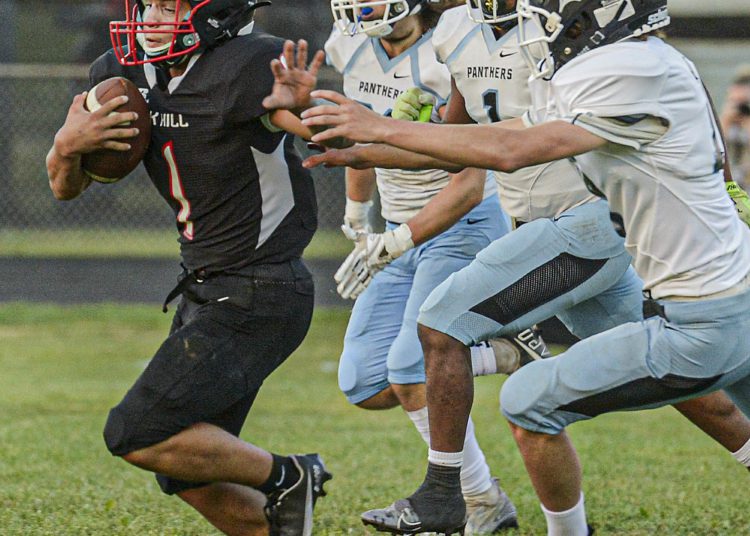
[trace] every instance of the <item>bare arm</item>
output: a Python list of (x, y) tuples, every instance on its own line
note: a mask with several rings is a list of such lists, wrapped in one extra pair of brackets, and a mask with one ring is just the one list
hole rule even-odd
[[(347, 149), (339, 151), (328, 151), (319, 155), (314, 155), (305, 160), (304, 167), (311, 168), (323, 165), (330, 167), (338, 167), (345, 166), (357, 169), (365, 169), (375, 167), (387, 169), (440, 169), (455, 173), (460, 172), (464, 167), (447, 161), (383, 144), (360, 144)], [(442, 110), (443, 114), (443, 120), (448, 123), (461, 124), (466, 124), (474, 122), (466, 111), (464, 99), (452, 78), (452, 91), (447, 104)]]
[(370, 201), (374, 194), (376, 186), (376, 174), (374, 169), (355, 170), (351, 168), (347, 168), (345, 173), (346, 191), (347, 198), (360, 203), (364, 203)]
[[(318, 73), (325, 59), (324, 51), (317, 51), (308, 67), (307, 63), (308, 55), (308, 43), (304, 40), (300, 40), (297, 44), (295, 54), (295, 45), (293, 41), (288, 40), (284, 42), (283, 53), (283, 62), (279, 59), (274, 59), (271, 63), (270, 67), (273, 73), (275, 82), (271, 94), (264, 99), (263, 106), (270, 111), (267, 116), (271, 130), (277, 129), (286, 131), (307, 140), (311, 139), (314, 134), (323, 131), (325, 127), (308, 127), (303, 125), (299, 117), (302, 112), (315, 104), (311, 97), (311, 92), (315, 89)], [(325, 145), (332, 147), (348, 147), (353, 143), (340, 139), (331, 139)]]
[(310, 156), (302, 164), (307, 168), (313, 168), (322, 165), (329, 167), (340, 167), (344, 166), (354, 169), (362, 170), (376, 167), (386, 169), (407, 169), (411, 170), (434, 169), (441, 169), (451, 172), (460, 172), (464, 167), (449, 162), (384, 144), (358, 144), (350, 148), (339, 150), (329, 150), (324, 153)]
[(561, 121), (556, 121), (520, 130), (507, 129), (502, 124), (486, 125), (441, 125), (387, 120), (334, 92), (320, 91), (313, 95), (331, 100), (339, 106), (321, 106), (306, 111), (303, 115), (303, 123), (307, 125), (330, 125), (330, 129), (313, 137), (313, 141), (323, 141), (329, 137), (342, 136), (361, 143), (373, 142), (384, 143), (470, 167), (477, 167), (509, 172), (525, 167), (582, 154), (605, 144), (605, 140), (577, 126)]
[(468, 168), (456, 174), (452, 175), (450, 183), (436, 195), (412, 218), (407, 222), (412, 234), (412, 239), (415, 245), (421, 244), (447, 230), (475, 207), (483, 200), (486, 171), (475, 168)]
[(83, 171), (81, 163), (83, 154), (89, 153), (99, 149), (110, 149), (120, 151), (130, 150), (130, 145), (119, 140), (136, 136), (139, 130), (135, 128), (123, 128), (118, 125), (136, 120), (137, 116), (134, 112), (121, 113), (113, 111), (127, 102), (127, 97), (123, 96), (110, 100), (93, 113), (87, 111), (84, 107), (86, 92), (74, 97), (65, 122), (56, 135), (53, 145), (46, 158), (46, 164), (51, 191), (58, 200), (70, 200), (80, 195), (90, 185), (91, 180)]

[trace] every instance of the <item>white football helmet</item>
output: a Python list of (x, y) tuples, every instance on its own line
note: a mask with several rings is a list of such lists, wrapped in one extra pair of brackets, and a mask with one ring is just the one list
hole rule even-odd
[(475, 23), (499, 24), (517, 20), (517, 15), (515, 7), (508, 9), (506, 0), (466, 0), (469, 17)]
[[(331, 7), (334, 19), (342, 34), (351, 36), (361, 33), (365, 33), (371, 37), (385, 37), (393, 31), (393, 24), (411, 15), (417, 14), (421, 11), (423, 4), (435, 2), (433, 0), (331, 0)], [(374, 9), (381, 6), (386, 6), (382, 17), (368, 19)]]
[(667, 26), (670, 21), (666, 0), (517, 0), (520, 49), (535, 78), (549, 78), (564, 65), (576, 57), (593, 49), (634, 37), (638, 37)]

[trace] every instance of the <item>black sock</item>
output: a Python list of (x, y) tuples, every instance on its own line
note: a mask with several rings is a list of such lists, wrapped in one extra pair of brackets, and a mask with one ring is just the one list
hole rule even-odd
[(270, 475), (266, 482), (256, 488), (263, 493), (267, 495), (275, 491), (287, 489), (293, 485), (299, 480), (300, 476), (299, 472), (289, 456), (280, 456), (273, 454), (273, 462)]
[(465, 515), (465, 504), (462, 496), (460, 480), (460, 468), (443, 466), (429, 463), (424, 482), (416, 492), (408, 498), (410, 504), (422, 521), (427, 523), (422, 528), (436, 529), (448, 529), (457, 528), (462, 525)]

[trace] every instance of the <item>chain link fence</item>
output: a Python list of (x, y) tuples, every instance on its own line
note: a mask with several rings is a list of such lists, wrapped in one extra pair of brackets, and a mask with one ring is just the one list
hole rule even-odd
[[(0, 254), (30, 254), (40, 250), (44, 252), (87, 255), (90, 251), (132, 255), (177, 254), (176, 236), (172, 214), (141, 169), (115, 185), (95, 185), (76, 201), (58, 203), (49, 192), (44, 161), (57, 129), (63, 122), (73, 95), (87, 88), (88, 64), (110, 47), (107, 26), (109, 20), (122, 18), (124, 0), (0, 0), (0, 20), (4, 22), (0, 40), (0, 167)], [(314, 49), (322, 48), (331, 28), (330, 0), (274, 0), (274, 6), (257, 11), (257, 25), (271, 33), (293, 39), (306, 38)], [(730, 76), (736, 65), (750, 59), (750, 41), (713, 42), (681, 40), (674, 42), (695, 61), (720, 105)], [(320, 236), (332, 240), (343, 214), (344, 186), (341, 170), (314, 170), (319, 206)], [(324, 69), (320, 86), (335, 89), (341, 88), (340, 77), (330, 69)]]
[[(40, 246), (41, 252), (84, 254), (94, 251), (176, 255), (177, 247), (174, 219), (171, 211), (150, 182), (142, 166), (124, 180), (112, 185), (93, 184), (80, 198), (65, 203), (56, 201), (49, 190), (44, 158), (53, 141), (56, 130), (62, 125), (73, 96), (88, 88), (88, 64), (109, 47), (106, 21), (120, 17), (124, 2), (74, 1), (51, 2), (0, 0), (0, 20), (15, 22), (0, 40), (0, 160), (0, 254), (22, 254)], [(309, 11), (313, 4), (327, 7), (328, 1), (285, 2), (277, 0), (272, 11), (259, 11), (258, 25), (270, 32), (292, 38), (307, 38), (313, 48), (321, 48), (330, 30), (330, 11), (321, 9)], [(318, 197), (320, 228), (333, 234), (342, 220), (345, 188), (342, 170), (320, 169), (313, 172)], [(320, 87), (340, 89), (341, 79), (331, 68), (324, 68), (320, 78)], [(303, 154), (308, 150), (301, 142), (298, 146)], [(25, 45), (34, 42), (31, 49)]]

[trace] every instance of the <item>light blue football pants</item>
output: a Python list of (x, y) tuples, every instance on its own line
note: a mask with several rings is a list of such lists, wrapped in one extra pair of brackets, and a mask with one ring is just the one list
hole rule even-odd
[[(424, 359), (417, 333), (417, 316), (419, 308), (432, 290), (454, 272), (468, 265), (478, 253), (494, 240), (508, 232), (507, 218), (501, 210), (497, 196), (490, 196), (449, 229), (438, 236), (407, 252), (375, 276), (368, 287), (355, 302), (347, 330), (339, 366), (339, 386), (352, 404), (360, 403), (379, 393), (393, 383), (398, 385), (425, 383)], [(395, 228), (395, 224), (388, 224), (389, 229)]]
[(498, 335), (509, 335), (556, 315), (572, 333), (582, 339), (623, 323), (642, 319), (642, 282), (630, 265), (631, 258), (624, 248), (624, 240), (615, 231), (610, 219), (608, 203), (600, 199), (569, 210), (554, 219), (539, 219), (526, 224), (495, 241), (478, 255), (470, 265), (452, 275), (425, 300), (418, 319), (419, 323), (449, 335), (469, 346)]
[(725, 298), (686, 302), (661, 300), (666, 318), (656, 316), (643, 321), (627, 323), (575, 344), (566, 352), (556, 357), (532, 363), (518, 371), (506, 381), (501, 392), (501, 406), (504, 414), (512, 423), (534, 432), (556, 434), (569, 424), (612, 411), (643, 409), (663, 406), (723, 389), (746, 416), (750, 416), (750, 289)]

